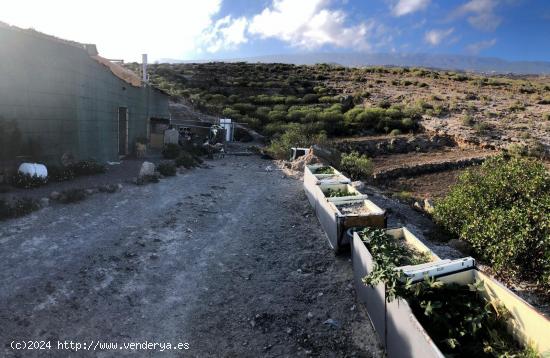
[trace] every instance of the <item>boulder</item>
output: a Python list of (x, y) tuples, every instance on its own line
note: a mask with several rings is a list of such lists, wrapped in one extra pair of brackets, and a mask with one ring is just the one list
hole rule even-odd
[(58, 200), (60, 198), (61, 194), (59, 192), (55, 191), (54, 191), (50, 193), (49, 198), (52, 200)]
[(139, 172), (138, 179), (140, 178), (153, 176), (155, 172), (155, 166), (153, 163), (145, 161), (146, 162), (143, 162)]
[(50, 202), (50, 199), (46, 197), (44, 197), (40, 199), (40, 205), (41, 207), (45, 207), (49, 206)]

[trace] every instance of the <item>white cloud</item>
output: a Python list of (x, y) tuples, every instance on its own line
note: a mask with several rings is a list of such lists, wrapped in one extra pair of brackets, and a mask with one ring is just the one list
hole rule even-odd
[(458, 17), (467, 16), (468, 22), (475, 28), (485, 31), (494, 31), (500, 24), (503, 19), (495, 14), (495, 10), (498, 4), (498, 0), (471, 0), (466, 3), (454, 11), (451, 17)]
[(496, 39), (492, 39), (490, 40), (482, 41), (474, 43), (471, 44), (466, 47), (466, 49), (470, 54), (475, 55), (479, 54), (482, 51), (495, 45), (496, 43)]
[(365, 21), (357, 25), (350, 26), (346, 25), (347, 14), (340, 10), (331, 10), (325, 6), (329, 5), (327, 0), (274, 0), (272, 6), (263, 10), (260, 14), (253, 17), (247, 30), (252, 34), (264, 38), (275, 38), (288, 43), (292, 46), (311, 50), (319, 48), (325, 45), (332, 45), (338, 47), (352, 48), (358, 50), (371, 50), (371, 44), (366, 39), (375, 26), (374, 20)]
[(431, 30), (426, 32), (424, 38), (426, 42), (433, 46), (436, 46), (440, 44), (443, 40), (449, 36), (454, 32), (454, 28), (448, 28), (450, 29), (442, 30), (435, 30), (437, 29)]
[(201, 49), (204, 48), (207, 52), (214, 53), (223, 50), (235, 49), (239, 45), (248, 42), (245, 31), (248, 25), (248, 20), (244, 17), (233, 19), (230, 15), (223, 18), (218, 20), (217, 20), (215, 24), (204, 30), (200, 37)]
[(394, 16), (401, 16), (413, 13), (427, 8), (431, 1), (432, 0), (399, 0), (397, 4), (392, 8), (392, 12)]
[[(95, 43), (103, 56), (110, 58), (122, 58), (126, 60), (141, 60), (141, 53), (148, 53), (152, 60), (163, 58), (191, 58), (201, 46), (202, 32), (213, 25), (212, 19), (220, 10), (221, 0), (203, 0), (193, 3), (177, 0), (158, 0), (149, 4), (128, 0), (109, 1), (105, 0), (85, 1), (63, 0), (48, 1), (40, 0), (9, 0), (0, 2), (0, 20), (18, 26), (26, 28), (32, 27), (39, 31), (67, 39), (87, 43)], [(238, 35), (233, 34), (234, 27), (230, 27), (226, 36), (234, 42), (238, 42)]]

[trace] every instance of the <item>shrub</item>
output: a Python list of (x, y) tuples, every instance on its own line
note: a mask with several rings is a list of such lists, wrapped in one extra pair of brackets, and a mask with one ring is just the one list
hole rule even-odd
[(402, 134), (401, 130), (397, 129), (393, 129), (390, 133), (390, 135), (395, 136)]
[(439, 224), (453, 235), (471, 244), (476, 254), (491, 264), (496, 271), (508, 277), (520, 276), (524, 278), (533, 278), (550, 293), (550, 175), (541, 162), (530, 159), (498, 157), (488, 159), (478, 170), (471, 169), (461, 175), (458, 182), (445, 198), (436, 202), (434, 217)]
[(468, 114), (467, 114), (462, 117), (462, 124), (469, 127), (473, 126), (475, 123), (474, 119)]
[(491, 126), (486, 122), (477, 122), (473, 127), (473, 128), (476, 132), (480, 134), (485, 132), (491, 128)]
[(106, 172), (106, 168), (105, 165), (99, 163), (92, 159), (80, 161), (68, 167), (71, 169), (76, 176), (92, 175), (101, 174)]
[(182, 166), (186, 168), (187, 169), (194, 167), (196, 163), (195, 158), (189, 153), (184, 151), (182, 152), (181, 152), (179, 156), (175, 161), (175, 165), (179, 167)]
[(340, 165), (342, 170), (349, 174), (353, 179), (358, 179), (366, 177), (372, 174), (373, 169), (373, 165), (370, 159), (365, 155), (361, 155), (356, 152), (350, 152), (352, 153), (342, 155)]
[(57, 166), (48, 166), (48, 178), (50, 181), (54, 181), (58, 182), (71, 180), (74, 179), (75, 175), (74, 171), (69, 167)]
[(33, 176), (18, 172), (12, 176), (11, 180), (11, 184), (17, 187), (26, 189), (35, 188), (47, 184), (47, 178), (43, 178), (35, 175)]
[(291, 147), (308, 147), (314, 144), (324, 143), (326, 140), (326, 133), (316, 131), (314, 127), (293, 123), (287, 125), (284, 132), (279, 137), (272, 140), (267, 150), (273, 157), (280, 159), (287, 158)]
[(74, 189), (69, 189), (61, 192), (60, 194), (59, 201), (66, 204), (71, 203), (75, 203), (84, 200), (86, 196), (85, 189), (76, 188)]
[(162, 152), (164, 158), (167, 159), (175, 159), (179, 156), (180, 152), (180, 146), (176, 144), (170, 143), (165, 146)]
[(28, 198), (22, 198), (17, 200), (12, 203), (8, 203), (8, 202), (0, 198), (0, 220), (6, 220), (4, 219), (14, 218), (26, 215), (30, 213), (39, 209), (39, 204), (37, 200)]
[(176, 166), (174, 163), (170, 162), (162, 162), (157, 165), (157, 169), (160, 174), (164, 176), (175, 176), (176, 174)]

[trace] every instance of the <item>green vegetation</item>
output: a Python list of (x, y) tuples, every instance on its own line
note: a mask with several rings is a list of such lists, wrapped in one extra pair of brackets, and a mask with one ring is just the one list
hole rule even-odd
[[(373, 107), (365, 106), (364, 99), (370, 97), (370, 92), (362, 90), (350, 95), (343, 95), (340, 88), (334, 88), (325, 81), (330, 78), (348, 76), (362, 83), (365, 73), (404, 73), (402, 69), (353, 69), (329, 65), (301, 66), (278, 64), (248, 64), (242, 63), (210, 64), (156, 64), (150, 66), (152, 83), (173, 95), (186, 98), (199, 110), (213, 115), (228, 117), (236, 121), (244, 123), (273, 140), (272, 154), (277, 157), (285, 156), (289, 148), (303, 142), (309, 143), (316, 142), (318, 138), (328, 138), (364, 132), (383, 133), (411, 132), (419, 128), (417, 123), (422, 113), (418, 109), (406, 108), (400, 105), (394, 106), (388, 101), (384, 101)], [(306, 132), (305, 136), (297, 137), (292, 132), (296, 130)], [(404, 85), (416, 85), (419, 81), (403, 80)], [(178, 155), (171, 155), (166, 159), (175, 159)]]
[(175, 159), (179, 156), (180, 152), (180, 146), (177, 144), (170, 143), (166, 145), (165, 146), (162, 152), (164, 158), (167, 159)]
[(402, 291), (404, 287), (400, 280), (403, 275), (402, 271), (397, 268), (401, 266), (421, 264), (431, 261), (431, 255), (419, 252), (407, 244), (404, 239), (397, 239), (390, 235), (383, 229), (366, 228), (359, 232), (359, 235), (373, 257), (374, 263), (374, 269), (366, 276), (362, 280), (366, 285), (375, 286), (380, 283), (385, 283), (386, 299), (390, 301), (403, 294)]
[(47, 178), (44, 178), (34, 175), (25, 174), (18, 172), (12, 176), (10, 181), (12, 185), (21, 188), (27, 189), (34, 188), (47, 184)]
[(546, 293), (550, 295), (550, 175), (542, 163), (532, 159), (498, 156), (487, 160), (480, 168), (466, 171), (444, 199), (436, 202), (434, 217), (437, 222), (450, 233), (471, 245), (476, 255), (491, 264), (496, 272), (503, 276), (511, 278), (517, 277), (536, 282)]
[(75, 176), (81, 176), (101, 174), (106, 172), (106, 168), (105, 165), (97, 163), (95, 160), (92, 159), (80, 161), (74, 164), (69, 166), (69, 169), (73, 171)]
[(292, 123), (284, 126), (285, 130), (281, 135), (275, 135), (271, 143), (267, 148), (267, 151), (274, 157), (280, 159), (286, 159), (289, 155), (289, 149), (292, 147), (308, 147), (314, 144), (323, 144), (326, 140), (326, 135), (324, 132), (318, 133), (311, 126), (302, 126), (296, 123)]
[(347, 189), (331, 189), (329, 188), (324, 192), (326, 197), (337, 197), (356, 196), (357, 194), (358, 193), (348, 191)]
[(39, 209), (39, 204), (37, 200), (28, 198), (21, 198), (10, 203), (10, 202), (0, 199), (0, 220), (4, 220), (24, 216), (30, 213)]
[(193, 155), (189, 153), (186, 151), (182, 151), (176, 159), (175, 161), (175, 165), (179, 167), (183, 166), (184, 168), (188, 169), (193, 167), (197, 164), (199, 164)]
[(445, 356), (460, 357), (530, 357), (535, 358), (539, 355), (530, 348), (522, 348), (508, 331), (506, 325), (506, 321), (509, 317), (509, 313), (505, 307), (497, 302), (488, 301), (483, 295), (484, 288), (481, 280), (469, 285), (447, 284), (431, 279), (426, 280), (411, 287), (406, 295), (408, 302), (416, 317)]
[(156, 168), (159, 173), (164, 176), (175, 176), (176, 174), (177, 169), (175, 164), (169, 161), (165, 161), (158, 164)]
[(93, 160), (85, 160), (66, 166), (48, 166), (48, 179), (51, 181), (58, 181), (56, 182), (72, 180), (76, 177), (80, 176), (95, 175), (105, 173), (106, 169), (105, 165), (100, 164)]
[(481, 280), (469, 285), (445, 284), (427, 276), (423, 282), (412, 284), (410, 280), (403, 280), (403, 273), (399, 266), (423, 264), (432, 260), (428, 253), (421, 253), (407, 245), (403, 239), (397, 239), (387, 233), (382, 229), (367, 228), (359, 233), (361, 239), (368, 248), (374, 259), (374, 269), (362, 279), (365, 284), (373, 287), (381, 283), (384, 283), (386, 299), (392, 301), (398, 297), (406, 299), (416, 317), (444, 355), (455, 357), (495, 356), (500, 357), (538, 357), (530, 347), (523, 349), (507, 331), (506, 322), (510, 313), (498, 302), (490, 302), (482, 294), (485, 289)]
[(371, 160), (365, 155), (361, 155), (357, 152), (351, 152), (342, 154), (340, 165), (341, 170), (349, 174), (351, 178), (355, 180), (368, 177), (372, 174), (373, 170), (373, 164)]
[(334, 174), (334, 170), (332, 167), (328, 166), (324, 166), (317, 168), (314, 170), (314, 174)]
[(70, 189), (63, 191), (60, 193), (59, 202), (66, 204), (79, 202), (84, 200), (86, 197), (86, 193), (84, 189), (78, 188), (74, 188), (76, 189)]

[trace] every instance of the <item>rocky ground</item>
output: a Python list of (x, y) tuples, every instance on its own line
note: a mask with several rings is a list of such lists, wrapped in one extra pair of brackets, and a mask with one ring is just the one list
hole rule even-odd
[[(122, 356), (265, 357), (294, 356), (347, 357), (371, 357), (381, 355), (377, 339), (362, 308), (355, 300), (349, 257), (335, 257), (303, 193), (301, 181), (285, 176), (279, 169), (265, 170), (272, 163), (253, 156), (228, 156), (223, 159), (208, 162), (210, 168), (200, 168), (148, 186), (126, 186), (115, 194), (97, 194), (78, 204), (50, 206), (26, 217), (0, 222), (0, 325), (1, 357), (118, 357)], [(67, 350), (15, 351), (9, 347), (12, 341), (51, 341), (56, 349), (58, 341), (89, 342), (88, 349), (94, 342), (181, 342), (190, 344), (188, 350), (153, 351), (105, 350), (72, 352)]]

